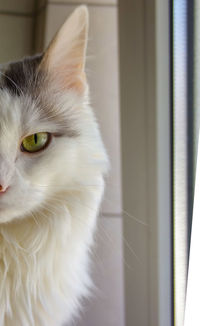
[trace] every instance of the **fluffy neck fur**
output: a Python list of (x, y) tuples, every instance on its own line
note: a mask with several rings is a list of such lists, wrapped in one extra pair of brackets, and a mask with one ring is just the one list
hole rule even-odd
[(13, 325), (20, 326), (34, 325), (41, 326), (51, 326), (61, 325), (63, 321), (69, 322), (75, 313), (77, 313), (79, 306), (79, 299), (83, 296), (87, 296), (91, 283), (88, 274), (88, 252), (92, 241), (96, 220), (97, 208), (100, 202), (103, 189), (102, 178), (95, 178), (93, 181), (96, 186), (90, 187), (81, 187), (75, 191), (67, 192), (62, 192), (44, 208), (40, 210), (33, 215), (11, 223), (0, 226), (0, 277), (1, 281), (0, 296), (0, 326), (9, 326)]

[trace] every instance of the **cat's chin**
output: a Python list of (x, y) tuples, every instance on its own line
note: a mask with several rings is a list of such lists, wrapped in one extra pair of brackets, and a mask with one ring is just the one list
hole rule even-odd
[(11, 222), (19, 220), (25, 218), (29, 214), (25, 211), (24, 211), (20, 208), (14, 207), (16, 206), (10, 207), (1, 207), (0, 205), (0, 224), (8, 223)]
[(16, 210), (9, 208), (11, 209), (0, 209), (0, 224), (2, 224), (6, 223), (11, 222), (20, 218), (23, 218), (24, 216), (25, 215), (21, 213), (16, 211)]

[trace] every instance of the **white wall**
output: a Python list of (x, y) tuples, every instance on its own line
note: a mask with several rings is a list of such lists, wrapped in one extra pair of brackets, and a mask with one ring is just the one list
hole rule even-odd
[(17, 1), (13, 0), (0, 0), (0, 63), (18, 59), (25, 55), (31, 54), (32, 50), (33, 40), (33, 23), (34, 21), (33, 16), (34, 4), (34, 0), (28, 0), (30, 1), (22, 0)]

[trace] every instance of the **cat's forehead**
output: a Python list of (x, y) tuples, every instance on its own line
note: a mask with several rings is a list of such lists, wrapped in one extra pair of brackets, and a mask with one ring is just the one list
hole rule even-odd
[(74, 125), (75, 120), (77, 120), (77, 116), (72, 108), (78, 102), (75, 96), (70, 96), (70, 94), (59, 94), (48, 85), (48, 80), (44, 73), (37, 74), (37, 68), (42, 58), (42, 55), (39, 56), (27, 58), (22, 61), (12, 63), (0, 70), (0, 128), (2, 131), (2, 125), (9, 130), (18, 129), (19, 133), (24, 134), (28, 134), (40, 131), (50, 131), (72, 137), (77, 135), (78, 133)]
[[(52, 98), (44, 99), (44, 95), (34, 100), (31, 96), (27, 95), (19, 96), (13, 96), (11, 93), (4, 89), (0, 89), (0, 136), (14, 132), (22, 136), (38, 132), (45, 131), (70, 137), (77, 136), (79, 133), (76, 127), (77, 114), (73, 110), (70, 110), (70, 102), (64, 104), (56, 103), (55, 99)], [(74, 106), (72, 102), (71, 107)]]
[(34, 120), (38, 122), (40, 119), (39, 115), (34, 108), (33, 100), (29, 97), (12, 96), (10, 92), (5, 89), (1, 89), (0, 92), (0, 134), (2, 137), (2, 133), (6, 134), (15, 132), (18, 130), (19, 133), (24, 133), (28, 126), (28, 122), (33, 125)]
[(36, 95), (36, 89), (39, 90), (39, 87), (36, 86), (37, 82), (39, 83), (39, 75), (38, 78), (36, 72), (39, 64), (42, 58), (42, 55), (37, 55), (39, 56), (29, 57), (17, 62), (13, 62), (0, 67), (0, 114), (2, 123), (7, 124), (15, 124), (16, 128), (20, 122), (22, 128), (26, 120), (31, 121), (34, 117), (39, 119), (40, 118), (37, 114), (37, 110), (34, 110), (33, 100)]
[(43, 55), (42, 54), (31, 57), (27, 57), (22, 60), (17, 62), (13, 62), (9, 64), (2, 66), (0, 70), (0, 88), (9, 91), (9, 93), (18, 96), (24, 95), (28, 93), (29, 94), (33, 93), (37, 88), (40, 81), (41, 77), (37, 72), (38, 65), (39, 65), (42, 59)]

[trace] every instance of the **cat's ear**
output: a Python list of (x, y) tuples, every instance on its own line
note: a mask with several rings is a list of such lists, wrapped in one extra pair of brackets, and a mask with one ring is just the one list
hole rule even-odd
[(86, 6), (80, 6), (74, 11), (57, 33), (47, 49), (45, 53), (42, 61), (39, 68), (46, 71), (49, 76), (50, 74), (54, 81), (59, 83), (61, 88), (66, 89), (72, 89), (79, 93), (83, 93), (85, 89), (86, 79), (84, 70), (85, 66), (85, 59), (87, 42), (88, 34), (88, 11)]

